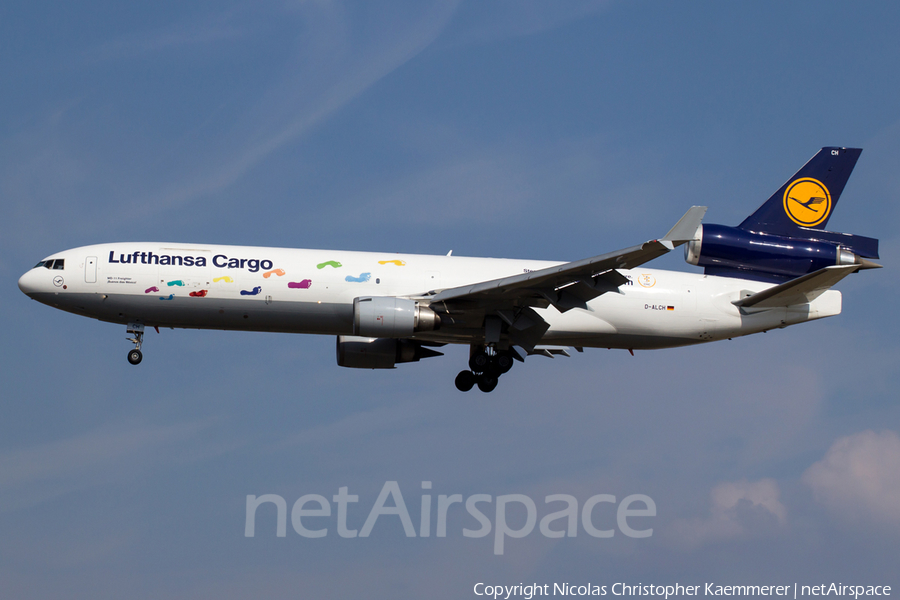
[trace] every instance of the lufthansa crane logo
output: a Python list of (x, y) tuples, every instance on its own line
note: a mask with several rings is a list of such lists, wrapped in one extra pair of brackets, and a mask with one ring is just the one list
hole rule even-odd
[(818, 180), (811, 178), (801, 178), (790, 183), (785, 191), (783, 201), (785, 212), (792, 221), (803, 227), (813, 227), (825, 221), (829, 215), (832, 207), (831, 197), (827, 188)]

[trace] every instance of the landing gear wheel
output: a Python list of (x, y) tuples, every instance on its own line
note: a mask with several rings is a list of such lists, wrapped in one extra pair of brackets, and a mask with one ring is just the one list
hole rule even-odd
[(455, 379), (455, 384), (458, 390), (462, 392), (468, 392), (473, 388), (476, 382), (476, 377), (472, 371), (464, 370), (459, 373)]
[(127, 339), (135, 345), (134, 349), (129, 352), (127, 357), (130, 364), (135, 365), (139, 364), (142, 359), (141, 349), (144, 331), (144, 325), (140, 323), (128, 323), (126, 330), (127, 333), (133, 334), (133, 337)]
[(477, 372), (479, 373), (484, 371), (490, 362), (490, 357), (484, 352), (479, 352), (470, 356), (469, 366), (473, 372)]
[(501, 374), (508, 372), (512, 368), (513, 364), (513, 358), (508, 354), (503, 353), (497, 356), (496, 364)]
[(478, 378), (477, 383), (478, 388), (483, 392), (488, 393), (494, 390), (498, 383), (498, 378), (493, 376), (487, 375), (483, 375)]

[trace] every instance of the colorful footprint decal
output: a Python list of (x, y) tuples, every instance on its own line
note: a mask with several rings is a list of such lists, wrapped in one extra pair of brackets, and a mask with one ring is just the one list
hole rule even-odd
[(330, 266), (334, 268), (339, 268), (343, 266), (340, 262), (331, 260), (333, 261), (328, 261), (321, 263), (317, 264), (317, 269), (322, 269), (326, 267), (326, 266)]
[(167, 282), (167, 285), (171, 287), (172, 286), (179, 286), (181, 287), (185, 285), (184, 281), (180, 280), (173, 280), (175, 281), (171, 281)]
[(263, 277), (267, 279), (273, 274), (274, 274), (280, 277), (285, 275), (287, 273), (282, 269), (279, 268), (263, 273)]
[(189, 296), (193, 297), (204, 297), (208, 294), (208, 290), (201, 290), (193, 292), (190, 292)]
[(229, 276), (221, 276), (223, 277), (214, 278), (213, 281), (215, 283), (222, 281), (223, 281), (227, 283), (233, 283), (234, 279)]
[(173, 300), (174, 296), (174, 294), (171, 294), (167, 297), (159, 297), (160, 300)]
[(371, 273), (365, 272), (358, 277), (348, 276), (345, 277), (345, 281), (350, 282), (357, 282), (361, 283), (369, 281), (371, 277)]
[(257, 286), (250, 290), (241, 290), (240, 293), (242, 295), (257, 295), (261, 292), (262, 288), (261, 286)]
[(397, 266), (405, 266), (405, 261), (394, 259), (396, 260), (390, 260), (378, 261), (379, 265), (394, 264)]
[(312, 282), (310, 279), (305, 279), (299, 282), (289, 282), (288, 287), (292, 289), (310, 289)]
[(159, 291), (158, 287), (154, 286), (151, 287), (145, 290), (145, 294)]

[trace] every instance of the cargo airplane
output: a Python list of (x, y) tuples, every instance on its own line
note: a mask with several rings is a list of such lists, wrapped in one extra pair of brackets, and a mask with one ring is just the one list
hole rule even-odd
[[(878, 266), (878, 239), (823, 230), (862, 150), (826, 146), (811, 159), (754, 213), (736, 227), (700, 223), (707, 208), (694, 206), (664, 236), (636, 246), (572, 262), (562, 262), (299, 249), (171, 243), (125, 242), (87, 246), (51, 254), (23, 275), (17, 284), (28, 297), (61, 310), (125, 326), (135, 347), (127, 354), (130, 364), (140, 364), (145, 326), (336, 335), (337, 364), (346, 367), (379, 369), (442, 354), (435, 349), (450, 343), (470, 346), (468, 365), (454, 380), (459, 391), (495, 389), (499, 377), (527, 355), (566, 355), (569, 348), (663, 349), (732, 338), (840, 314), (841, 293), (830, 288), (850, 273)], [(684, 244), (686, 262), (704, 268), (704, 274), (655, 270), (642, 265)]]

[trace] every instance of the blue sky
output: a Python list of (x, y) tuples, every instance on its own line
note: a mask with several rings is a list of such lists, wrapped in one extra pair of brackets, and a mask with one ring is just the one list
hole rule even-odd
[[(10, 4), (0, 10), (0, 198), (3, 401), (0, 405), (0, 596), (15, 598), (471, 597), (473, 583), (586, 582), (860, 583), (900, 586), (895, 553), (900, 537), (900, 422), (896, 304), (900, 176), (900, 78), (898, 72), (900, 10), (892, 3), (413, 2), (326, 2)], [(714, 345), (655, 352), (587, 351), (567, 359), (531, 358), (508, 374), (492, 395), (458, 393), (451, 384), (466, 351), (384, 372), (339, 369), (330, 337), (169, 330), (148, 335), (140, 368), (127, 364), (124, 328), (64, 314), (27, 299), (14, 285), (20, 274), (53, 251), (104, 241), (153, 240), (575, 260), (662, 235), (692, 204), (708, 205), (707, 222), (737, 225), (823, 145), (865, 149), (828, 228), (880, 238), (883, 268), (841, 281), (845, 313), (836, 318)], [(260, 513), (255, 538), (243, 537), (246, 495), (279, 494), (291, 503), (306, 493), (331, 497), (344, 485), (361, 498), (350, 523), (359, 529), (385, 481), (397, 480), (416, 524), (422, 480), (437, 494), (527, 494), (545, 515), (545, 495), (648, 494), (658, 506), (651, 539), (544, 538), (536, 531), (493, 555), (493, 538), (465, 539), (463, 512), (450, 519), (447, 538), (406, 538), (397, 518), (383, 517), (367, 539), (275, 537), (273, 516)], [(654, 266), (691, 271), (678, 254), (661, 258)]]

